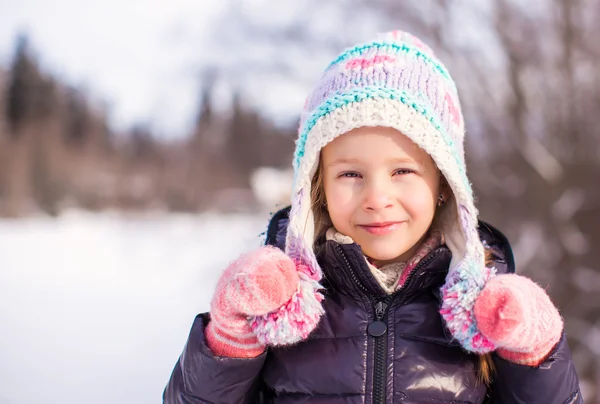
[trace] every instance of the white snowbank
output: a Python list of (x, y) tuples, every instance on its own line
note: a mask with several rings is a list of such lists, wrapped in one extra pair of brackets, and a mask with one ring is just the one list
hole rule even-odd
[(219, 272), (240, 253), (260, 245), (269, 216), (170, 216), (123, 219), (111, 214), (97, 215), (73, 213), (56, 220), (41, 218), (13, 221), (0, 221), (0, 250), (2, 266), (0, 273), (0, 402), (4, 404), (32, 404), (43, 403), (80, 404), (113, 403), (134, 404), (160, 403), (163, 388), (183, 347), (195, 314), (207, 310)]

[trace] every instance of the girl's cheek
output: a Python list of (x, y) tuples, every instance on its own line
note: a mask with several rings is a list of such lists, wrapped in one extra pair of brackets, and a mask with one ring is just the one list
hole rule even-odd
[(354, 180), (340, 180), (342, 181), (337, 181), (333, 183), (330, 189), (330, 194), (334, 197), (342, 199), (350, 199), (353, 195), (357, 195), (357, 191), (359, 190), (359, 186), (358, 181)]
[(352, 201), (352, 194), (353, 196), (352, 188), (348, 187), (336, 187), (331, 193), (331, 203), (328, 204), (334, 203), (336, 207), (342, 208), (347, 205)]
[(433, 192), (429, 186), (425, 183), (416, 183), (408, 187), (403, 194), (403, 198), (405, 201), (405, 203), (411, 206), (417, 210), (428, 210), (432, 208), (435, 204), (434, 200), (438, 196), (434, 197)]
[(351, 197), (352, 193), (351, 188), (346, 185), (342, 184), (333, 184), (326, 191), (326, 195), (328, 203), (329, 209), (335, 209), (345, 205)]

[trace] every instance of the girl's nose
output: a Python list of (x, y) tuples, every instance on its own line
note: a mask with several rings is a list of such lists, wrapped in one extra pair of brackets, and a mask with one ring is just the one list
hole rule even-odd
[(363, 206), (365, 210), (378, 211), (392, 206), (393, 199), (391, 195), (391, 191), (390, 186), (383, 181), (372, 181), (366, 185)]

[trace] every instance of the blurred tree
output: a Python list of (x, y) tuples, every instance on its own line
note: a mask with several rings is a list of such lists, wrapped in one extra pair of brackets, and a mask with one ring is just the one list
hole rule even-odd
[(196, 120), (196, 134), (199, 135), (207, 133), (215, 118), (213, 108), (212, 101), (215, 83), (218, 77), (217, 71), (213, 68), (208, 68), (203, 71), (200, 79), (203, 84), (200, 95), (200, 108)]
[[(260, 158), (260, 150), (263, 134), (259, 117), (256, 111), (254, 111), (244, 106), (240, 94), (236, 93), (234, 97), (232, 108), (232, 115), (230, 121), (229, 136), (226, 153), (236, 167), (236, 171), (243, 173), (248, 173), (259, 165), (257, 160)], [(249, 189), (249, 175), (244, 175), (239, 185)]]
[(68, 143), (79, 147), (83, 146), (91, 130), (92, 123), (92, 119), (90, 115), (90, 108), (85, 97), (81, 92), (74, 88), (69, 88), (65, 95), (66, 100), (65, 111), (65, 138)]
[(5, 114), (13, 141), (12, 145), (13, 149), (8, 166), (10, 173), (8, 179), (8, 209), (11, 214), (18, 214), (23, 203), (29, 200), (37, 200), (38, 205), (49, 214), (56, 214), (58, 202), (60, 198), (60, 188), (57, 183), (51, 155), (59, 140), (55, 133), (49, 130), (52, 114), (57, 111), (58, 102), (55, 82), (42, 74), (29, 46), (28, 39), (24, 34), (17, 38), (12, 64), (10, 68), (5, 100), (6, 110)]
[(52, 82), (43, 77), (30, 49), (27, 35), (20, 35), (17, 40), (12, 64), (10, 69), (6, 100), (6, 117), (14, 137), (19, 136), (19, 131), (26, 122), (47, 117), (55, 103), (55, 88)]

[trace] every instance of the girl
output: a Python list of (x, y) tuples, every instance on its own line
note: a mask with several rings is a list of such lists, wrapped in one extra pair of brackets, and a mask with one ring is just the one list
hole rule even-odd
[(165, 403), (446, 403), (543, 404), (583, 403), (560, 316), (543, 289), (530, 280), (516, 274), (511, 249), (505, 237), (497, 229), (478, 221), (471, 186), (467, 177), (463, 149), (464, 122), (454, 81), (429, 48), (416, 38), (398, 30), (344, 52), (331, 63), (304, 106), (294, 160), (295, 174), (291, 207), (276, 213), (269, 224), (266, 246), (240, 257), (223, 272), (211, 304), (211, 313), (198, 316), (164, 393)]

